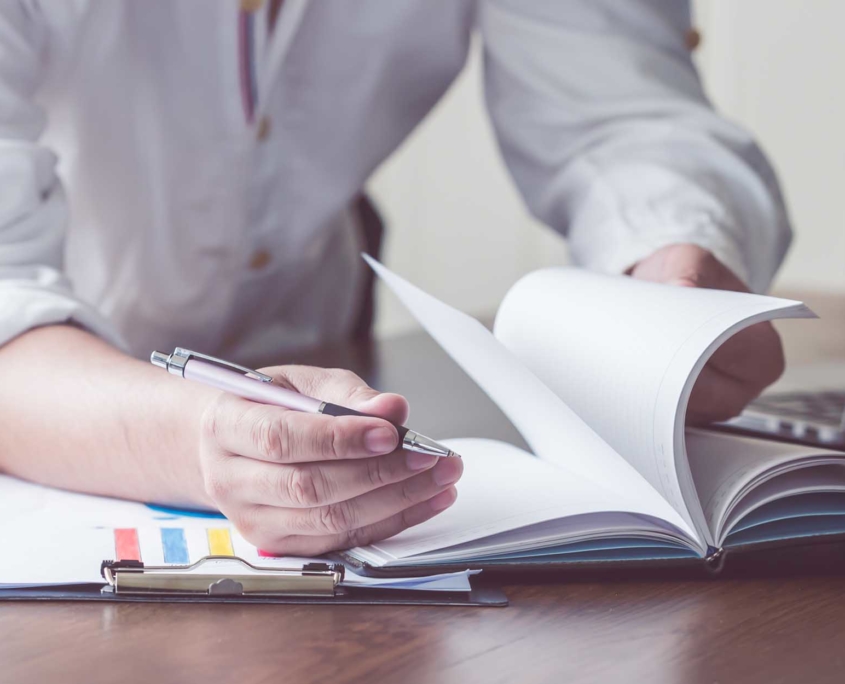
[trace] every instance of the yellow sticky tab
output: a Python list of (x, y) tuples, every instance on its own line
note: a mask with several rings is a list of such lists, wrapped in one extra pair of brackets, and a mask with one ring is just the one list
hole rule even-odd
[(207, 533), (210, 555), (229, 556), (234, 556), (234, 552), (230, 532), (227, 528), (209, 528)]

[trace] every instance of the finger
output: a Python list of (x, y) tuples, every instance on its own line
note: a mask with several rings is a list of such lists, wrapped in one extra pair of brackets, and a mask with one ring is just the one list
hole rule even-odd
[(248, 458), (229, 457), (220, 464), (222, 478), (227, 482), (231, 500), (246, 504), (256, 504), (284, 508), (312, 508), (350, 500), (381, 487), (403, 481), (434, 466), (439, 459), (435, 456), (403, 451), (397, 451), (388, 455), (364, 459), (283, 465), (272, 464)]
[(687, 412), (687, 423), (697, 425), (724, 421), (739, 415), (746, 405), (758, 395), (759, 391), (755, 386), (732, 377), (722, 374), (710, 367), (705, 367), (696, 381), (690, 399)]
[(400, 425), (404, 424), (408, 418), (409, 410), (407, 401), (400, 395), (379, 392), (371, 388), (355, 373), (342, 369), (324, 369), (307, 366), (284, 366), (262, 370), (274, 377), (275, 382), (301, 393), (385, 419)]
[(779, 335), (770, 323), (759, 323), (738, 332), (719, 347), (708, 362), (711, 367), (723, 374), (743, 381), (756, 388), (758, 392), (777, 380), (783, 372), (785, 365), (783, 349)]
[(312, 461), (365, 458), (390, 453), (398, 446), (398, 434), (394, 426), (379, 418), (357, 417), (336, 417), (296, 412), (278, 407), (254, 403), (231, 395), (223, 394), (218, 398), (216, 407), (207, 413), (202, 431), (224, 452), (275, 463), (292, 463)]
[(693, 244), (673, 244), (660, 248), (630, 269), (631, 275), (637, 279), (686, 287), (697, 287), (748, 292), (747, 287), (732, 271), (725, 266), (709, 251)]
[(396, 535), (404, 530), (427, 521), (452, 506), (457, 498), (457, 490), (452, 486), (428, 500), (410, 507), (386, 519), (370, 525), (337, 535), (317, 536), (299, 535), (270, 539), (263, 544), (254, 542), (261, 549), (274, 555), (313, 556), (321, 555), (333, 551), (368, 545)]
[(412, 506), (432, 498), (452, 485), (461, 477), (463, 467), (460, 459), (446, 458), (440, 460), (434, 467), (427, 471), (401, 482), (380, 488), (355, 498), (316, 508), (301, 509), (281, 508), (266, 506), (255, 507), (252, 511), (251, 524), (259, 529), (276, 532), (278, 539), (292, 535), (319, 536), (332, 536), (346, 534), (356, 529), (368, 526), (391, 517)]

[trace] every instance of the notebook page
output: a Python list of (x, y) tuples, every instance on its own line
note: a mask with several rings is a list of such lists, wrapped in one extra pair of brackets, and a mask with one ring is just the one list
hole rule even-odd
[[(656, 535), (667, 534), (696, 548), (697, 542), (665, 522), (631, 515), (619, 501), (608, 501), (606, 491), (588, 480), (504, 442), (473, 438), (445, 440), (445, 444), (462, 455), (465, 462), (464, 474), (458, 485), (458, 497), (452, 507), (428, 521), (367, 547), (351, 550), (351, 555), (378, 565), (397, 559), (407, 559), (516, 530), (531, 525), (557, 520), (563, 523), (553, 529), (546, 529), (547, 536), (559, 536), (563, 530), (572, 535), (597, 537), (605, 533), (625, 535), (636, 533)], [(509, 537), (498, 540), (505, 544)]]
[(376, 261), (365, 257), (370, 265), (428, 332), (495, 402), (520, 432), (535, 454), (554, 463), (561, 470), (577, 480), (591, 483), (596, 505), (609, 510), (624, 510), (664, 519), (694, 537), (693, 528), (636, 471), (512, 354), (477, 320), (448, 306), (404, 280)]
[(781, 316), (813, 316), (798, 302), (735, 292), (676, 287), (638, 281), (628, 277), (603, 275), (572, 268), (555, 268), (535, 272), (520, 280), (510, 291), (501, 305), (495, 324), (495, 335), (611, 446), (629, 461), (709, 543), (713, 543), (697, 498), (685, 453), (683, 427), (686, 405), (695, 377), (720, 342), (748, 324)]
[[(811, 446), (783, 443), (703, 430), (687, 430), (686, 442), (689, 461), (699, 497), (709, 526), (719, 541), (726, 518), (744, 514), (757, 498), (757, 488), (752, 492), (748, 490), (749, 485), (770, 475), (800, 469), (804, 471), (803, 475), (811, 476), (814, 469), (808, 466), (831, 464), (845, 465), (845, 453)], [(799, 482), (780, 477), (763, 488), (773, 494)], [(830, 480), (829, 485), (838, 484), (838, 480)]]

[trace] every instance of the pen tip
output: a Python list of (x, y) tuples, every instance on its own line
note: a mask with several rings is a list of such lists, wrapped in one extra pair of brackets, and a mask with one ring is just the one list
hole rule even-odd
[(462, 458), (461, 455), (455, 452), (450, 450), (448, 454), (448, 457), (452, 458), (456, 458), (460, 459)]

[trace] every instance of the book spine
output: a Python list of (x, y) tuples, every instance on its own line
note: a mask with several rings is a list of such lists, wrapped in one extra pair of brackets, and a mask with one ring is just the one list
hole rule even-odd
[(706, 566), (711, 573), (718, 573), (723, 569), (726, 554), (724, 548), (718, 548), (710, 546), (707, 550), (705, 558)]

